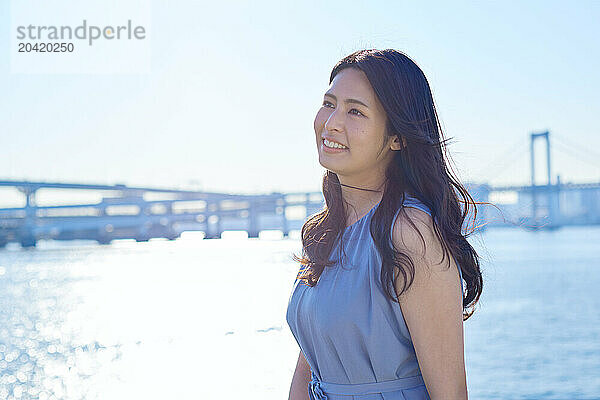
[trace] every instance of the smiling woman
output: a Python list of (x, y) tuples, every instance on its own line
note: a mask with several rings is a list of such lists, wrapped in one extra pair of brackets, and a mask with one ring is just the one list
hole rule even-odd
[(298, 362), (290, 390), (290, 399), (347, 399), (349, 394), (354, 399), (467, 399), (462, 322), (471, 316), (481, 293), (483, 283), (477, 254), (466, 239), (471, 232), (462, 232), (464, 221), (472, 206), (476, 216), (475, 202), (458, 180), (450, 175), (445, 156), (446, 148), (428, 83), (422, 71), (409, 57), (397, 50), (359, 50), (343, 59), (333, 68), (322, 105), (314, 118), (314, 130), (320, 164), (326, 169), (322, 185), (327, 207), (307, 220), (302, 229), (302, 257), (294, 256), (301, 264), (285, 317), (300, 348)]

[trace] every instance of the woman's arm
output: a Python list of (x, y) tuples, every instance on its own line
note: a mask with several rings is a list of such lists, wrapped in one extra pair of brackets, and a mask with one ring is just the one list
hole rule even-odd
[(310, 372), (310, 367), (305, 358), (301, 350), (299, 354), (295, 371), (292, 380), (288, 400), (309, 400), (308, 388), (308, 384), (311, 379)]
[[(456, 263), (450, 254), (450, 267), (448, 267), (448, 254), (441, 263), (443, 253), (442, 246), (434, 233), (432, 218), (426, 213), (416, 208), (405, 208), (406, 212), (417, 228), (415, 229), (401, 212), (394, 225), (392, 240), (397, 249), (410, 256), (415, 266), (415, 276), (412, 285), (399, 299), (402, 312), (410, 332), (420, 368), (427, 388), (432, 400), (444, 399), (461, 400), (468, 399), (464, 355), (463, 321), (462, 316), (462, 298), (460, 278)], [(395, 283), (396, 291), (400, 292), (403, 286), (402, 274), (397, 274)], [(421, 233), (423, 240), (417, 231)]]

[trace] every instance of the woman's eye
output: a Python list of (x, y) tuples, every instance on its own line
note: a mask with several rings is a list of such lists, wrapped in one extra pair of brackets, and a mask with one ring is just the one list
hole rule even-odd
[[(364, 116), (365, 116), (364, 114), (357, 109), (354, 108), (349, 111), (350, 113), (354, 113), (355, 115)], [(322, 106), (335, 108), (335, 107), (332, 103), (328, 101), (324, 101)]]

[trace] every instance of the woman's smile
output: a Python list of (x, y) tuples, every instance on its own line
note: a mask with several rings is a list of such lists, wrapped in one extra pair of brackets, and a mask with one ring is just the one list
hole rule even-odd
[(322, 138), (321, 143), (321, 149), (326, 152), (331, 153), (340, 153), (349, 150), (347, 147), (341, 148), (340, 145), (335, 142), (330, 141), (324, 138)]

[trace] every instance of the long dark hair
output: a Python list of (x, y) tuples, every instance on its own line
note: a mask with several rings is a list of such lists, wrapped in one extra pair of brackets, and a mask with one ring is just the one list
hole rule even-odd
[[(461, 269), (466, 288), (463, 294), (463, 321), (473, 314), (475, 305), (481, 296), (483, 284), (478, 255), (466, 238), (475, 231), (474, 221), (477, 214), (477, 204), (447, 166), (446, 159), (450, 160), (446, 150), (446, 144), (438, 118), (429, 84), (422, 70), (404, 53), (391, 49), (382, 50), (370, 49), (357, 51), (345, 57), (334, 66), (329, 79), (330, 85), (337, 73), (346, 68), (355, 68), (364, 72), (387, 115), (386, 130), (388, 135), (395, 135), (407, 145), (400, 151), (394, 151), (394, 158), (385, 172), (386, 182), (383, 196), (371, 219), (370, 232), (382, 260), (381, 279), (385, 293), (390, 300), (399, 302), (392, 292), (394, 285), (394, 267), (398, 268), (404, 279), (404, 287), (398, 296), (405, 292), (413, 282), (415, 270), (410, 256), (395, 249), (391, 243), (390, 232), (393, 218), (406, 193), (418, 199), (430, 209), (436, 235), (442, 244), (445, 257), (451, 252)], [(322, 187), (326, 205), (323, 210), (310, 217), (302, 227), (302, 257), (293, 254), (294, 260), (303, 264), (297, 278), (310, 286), (315, 286), (324, 268), (333, 264), (329, 259), (332, 250), (346, 228), (346, 212), (337, 173), (327, 170), (324, 176)], [(472, 207), (473, 213), (473, 225), (471, 230), (463, 232), (463, 225)]]

